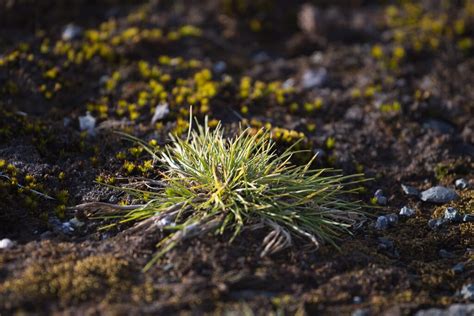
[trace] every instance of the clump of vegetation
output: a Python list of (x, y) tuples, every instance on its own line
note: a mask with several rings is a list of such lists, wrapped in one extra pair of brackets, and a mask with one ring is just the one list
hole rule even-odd
[(317, 247), (323, 242), (335, 243), (335, 239), (341, 232), (345, 232), (362, 217), (361, 203), (343, 199), (341, 195), (358, 192), (358, 187), (350, 188), (346, 186), (362, 182), (360, 175), (343, 176), (335, 170), (310, 168), (315, 157), (304, 166), (293, 165), (290, 161), (296, 151), (291, 147), (279, 155), (269, 133), (262, 129), (257, 132), (247, 129), (234, 138), (226, 138), (219, 123), (214, 130), (210, 129), (206, 120), (204, 125), (197, 124), (197, 130), (190, 129), (185, 140), (172, 136), (174, 142), (161, 151), (154, 151), (147, 143), (134, 139), (165, 169), (162, 173), (162, 187), (155, 190), (149, 188), (145, 190), (125, 189), (129, 193), (147, 201), (146, 205), (126, 207), (121, 222), (144, 221), (136, 226), (159, 229), (172, 232), (157, 245), (159, 250), (146, 268), (150, 267), (156, 260), (183, 240), (210, 232), (221, 234), (233, 230), (231, 241), (245, 228), (267, 228), (272, 230), (263, 241), (261, 256), (271, 254), (290, 246), (295, 236), (307, 238)]

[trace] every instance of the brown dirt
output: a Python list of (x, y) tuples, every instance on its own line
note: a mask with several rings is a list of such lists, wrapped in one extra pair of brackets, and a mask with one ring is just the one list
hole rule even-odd
[[(454, 224), (434, 232), (426, 225), (429, 219), (442, 217), (445, 207), (454, 206), (462, 213), (473, 213), (474, 121), (474, 9), (469, 1), (455, 1), (443, 9), (433, 1), (389, 7), (365, 1), (151, 1), (138, 4), (134, 1), (99, 1), (76, 0), (69, 2), (17, 0), (0, 2), (0, 171), (8, 178), (0, 178), (0, 239), (9, 238), (18, 243), (9, 250), (0, 250), (0, 315), (19, 314), (281, 314), (349, 314), (358, 309), (367, 309), (371, 314), (404, 315), (430, 307), (441, 307), (468, 302), (457, 293), (463, 285), (474, 281), (473, 267), (474, 223)], [(246, 230), (230, 245), (225, 236), (205, 236), (176, 247), (146, 274), (140, 270), (151, 257), (161, 235), (132, 233), (124, 227), (103, 231), (104, 219), (87, 221), (86, 226), (70, 234), (61, 233), (56, 223), (74, 217), (65, 207), (87, 201), (131, 202), (131, 198), (93, 182), (98, 178), (117, 184), (132, 176), (158, 177), (158, 171), (139, 168), (148, 157), (111, 131), (119, 129), (148, 141), (154, 138), (161, 147), (169, 141), (167, 133), (185, 131), (189, 103), (193, 103), (196, 116), (222, 120), (231, 132), (242, 119), (255, 128), (269, 123), (281, 148), (304, 136), (303, 147), (324, 151), (317, 165), (340, 168), (346, 173), (363, 172), (371, 179), (361, 197), (368, 204), (377, 188), (382, 188), (389, 200), (388, 206), (368, 211), (374, 214), (397, 213), (404, 204), (416, 208), (416, 215), (385, 231), (374, 230), (372, 217), (350, 237), (342, 236), (339, 251), (329, 246), (310, 252), (301, 241), (295, 247), (268, 258), (258, 257), (261, 236)], [(410, 184), (423, 190), (437, 184), (453, 187), (456, 178), (471, 180), (471, 189), (457, 190), (462, 198), (447, 205), (432, 205), (404, 195), (399, 184)], [(79, 130), (78, 118), (90, 110), (102, 128), (94, 138)], [(152, 111), (161, 98), (170, 103), (170, 114), (156, 126), (150, 125)], [(62, 28), (73, 22), (87, 31), (68, 46), (61, 38)], [(325, 81), (310, 89), (303, 88), (305, 71), (326, 69)], [(263, 96), (246, 96), (242, 83), (248, 75), (256, 92), (260, 81), (267, 83)], [(56, 198), (53, 202), (19, 187), (18, 183)], [(450, 269), (457, 263), (465, 262), (465, 271), (457, 275)], [(168, 94), (153, 93), (152, 79), (159, 83)], [(380, 237), (393, 241), (393, 247), (384, 249), (380, 247)], [(294, 79), (294, 89), (284, 89), (282, 81)], [(440, 258), (440, 249), (451, 251), (453, 258)], [(174, 87), (182, 85), (189, 90), (172, 92)], [(126, 161), (135, 167), (130, 173), (125, 169)], [(194, 25), (200, 30), (186, 29), (182, 25)], [(149, 35), (159, 27), (161, 36)], [(398, 20), (389, 22), (395, 9)], [(183, 58), (169, 61), (163, 55)]]

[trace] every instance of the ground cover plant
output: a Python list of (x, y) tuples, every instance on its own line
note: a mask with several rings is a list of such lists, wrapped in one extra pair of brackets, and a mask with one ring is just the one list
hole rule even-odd
[[(342, 231), (347, 232), (351, 226), (361, 220), (363, 214), (361, 201), (348, 200), (342, 195), (359, 192), (361, 187), (349, 188), (362, 182), (361, 175), (344, 176), (338, 171), (327, 169), (312, 169), (312, 163), (316, 156), (304, 165), (291, 164), (291, 157), (298, 152), (291, 146), (282, 153), (277, 153), (269, 132), (262, 129), (252, 134), (248, 128), (231, 138), (225, 138), (220, 123), (211, 131), (206, 117), (203, 126), (196, 122), (197, 130), (193, 130), (191, 117), (187, 138), (183, 139), (172, 135), (172, 142), (163, 150), (156, 151), (145, 142), (137, 141), (153, 158), (158, 167), (164, 169), (161, 175), (161, 187), (157, 191), (129, 189), (125, 191), (143, 200), (146, 196), (147, 203), (124, 214), (120, 223), (145, 220), (155, 228), (174, 232), (158, 243), (158, 252), (146, 267), (147, 269), (181, 240), (211, 232), (222, 234), (228, 230), (233, 231), (231, 240), (237, 236), (242, 229), (257, 228), (270, 228), (271, 232), (263, 240), (261, 256), (274, 253), (292, 245), (294, 236), (306, 238), (317, 248), (323, 241), (335, 245), (335, 240)], [(147, 225), (141, 222), (138, 226)]]

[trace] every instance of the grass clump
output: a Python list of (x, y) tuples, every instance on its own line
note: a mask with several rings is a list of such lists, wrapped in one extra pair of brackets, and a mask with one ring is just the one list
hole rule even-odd
[(150, 267), (157, 259), (183, 240), (211, 232), (219, 234), (231, 231), (230, 241), (244, 229), (268, 228), (270, 232), (263, 240), (261, 256), (273, 253), (292, 245), (294, 236), (306, 238), (316, 246), (323, 242), (334, 243), (341, 232), (345, 232), (362, 217), (361, 202), (342, 199), (343, 194), (357, 192), (359, 188), (352, 186), (361, 182), (360, 175), (343, 176), (340, 172), (328, 169), (311, 169), (315, 157), (305, 165), (299, 166), (292, 164), (290, 160), (296, 152), (292, 146), (279, 155), (269, 133), (263, 129), (253, 134), (249, 128), (233, 138), (226, 138), (220, 124), (212, 131), (206, 120), (204, 125), (197, 124), (197, 130), (190, 127), (186, 139), (172, 136), (173, 142), (161, 151), (154, 150), (145, 142), (135, 139), (153, 158), (154, 163), (159, 163), (164, 170), (158, 187), (148, 185), (147, 189), (125, 188), (127, 192), (148, 201), (145, 205), (127, 207), (121, 215), (121, 222), (140, 221), (133, 229), (146, 227), (171, 232), (168, 236), (158, 243), (158, 252), (146, 268)]

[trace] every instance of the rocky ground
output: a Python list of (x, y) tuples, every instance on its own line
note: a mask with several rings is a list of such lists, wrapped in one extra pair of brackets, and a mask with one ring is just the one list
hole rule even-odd
[[(0, 2), (0, 314), (232, 314), (453, 315), (473, 313), (474, 287), (474, 168), (474, 3), (470, 1), (393, 1), (383, 5), (365, 1), (278, 1), (256, 0), (156, 1), (92, 0), (54, 1), (11, 0)], [(85, 217), (70, 207), (88, 201), (128, 204), (136, 202), (129, 196), (97, 182), (118, 186), (145, 178), (159, 178), (159, 167), (151, 167), (149, 155), (114, 132), (120, 131), (137, 136), (158, 149), (169, 143), (168, 133), (182, 134), (188, 128), (189, 104), (198, 118), (208, 115), (212, 124), (222, 121), (230, 134), (241, 124), (254, 128), (267, 127), (281, 149), (301, 139), (300, 147), (319, 154), (317, 166), (341, 168), (346, 174), (362, 172), (370, 179), (360, 197), (369, 205), (367, 222), (339, 240), (340, 251), (328, 245), (311, 252), (302, 242), (274, 256), (259, 258), (260, 236), (246, 230), (230, 245), (225, 236), (209, 236), (186, 242), (171, 251), (146, 274), (140, 270), (150, 259), (162, 234), (143, 234), (122, 226), (103, 230), (110, 219)], [(309, 159), (301, 155), (295, 163)]]

